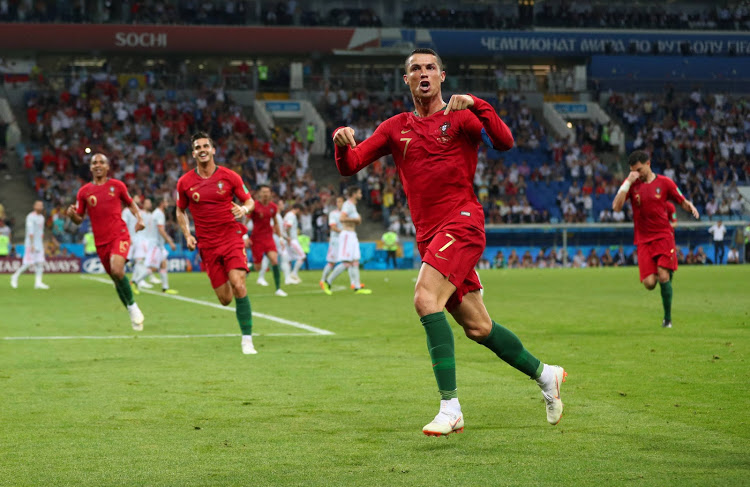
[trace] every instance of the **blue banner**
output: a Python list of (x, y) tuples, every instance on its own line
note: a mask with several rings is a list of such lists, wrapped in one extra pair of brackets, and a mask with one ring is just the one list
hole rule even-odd
[(685, 32), (603, 31), (599, 32), (585, 31), (557, 30), (528, 32), (510, 31), (475, 31), (431, 30), (430, 34), (433, 47), (443, 56), (471, 56), (508, 54), (527, 55), (584, 56), (598, 54), (637, 54), (641, 53), (669, 55), (681, 55), (687, 47), (693, 55), (727, 55), (746, 56), (750, 55), (750, 34), (712, 32), (696, 34)]

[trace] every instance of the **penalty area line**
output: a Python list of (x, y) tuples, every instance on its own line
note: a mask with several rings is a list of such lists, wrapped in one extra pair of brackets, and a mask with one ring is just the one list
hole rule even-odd
[[(282, 318), (272, 315), (253, 311), (253, 317), (263, 318), (271, 321), (301, 329), (320, 335), (334, 335), (334, 332), (295, 321)], [(234, 312), (236, 308), (228, 306), (223, 306), (219, 304), (178, 295), (172, 295), (154, 291), (146, 290), (140, 290), (141, 293), (150, 294), (152, 295), (210, 307), (217, 309)], [(90, 280), (107, 284), (114, 285), (114, 283), (109, 279), (100, 278), (91, 276), (81, 276), (82, 279)]]

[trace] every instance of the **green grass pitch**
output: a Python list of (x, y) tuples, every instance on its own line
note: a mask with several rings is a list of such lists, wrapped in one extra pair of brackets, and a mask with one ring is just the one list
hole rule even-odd
[[(23, 276), (17, 291), (0, 281), (0, 485), (25, 486), (279, 486), (712, 485), (747, 485), (750, 472), (750, 408), (748, 371), (750, 310), (750, 267), (683, 267), (674, 278), (673, 330), (661, 329), (660, 291), (645, 292), (634, 268), (618, 269), (484, 271), (481, 275), (490, 316), (514, 331), (534, 355), (547, 362), (564, 366), (570, 375), (561, 392), (566, 409), (559, 426), (548, 426), (538, 386), (467, 338), (455, 324), (458, 385), (466, 422), (466, 432), (439, 439), (423, 436), (420, 429), (438, 412), (438, 398), (423, 331), (411, 302), (416, 271), (363, 272), (362, 279), (375, 293), (364, 297), (343, 289), (347, 276), (339, 278), (340, 291), (326, 297), (317, 287), (319, 272), (302, 273), (303, 285), (286, 287), (291, 296), (279, 299), (249, 276), (257, 356), (242, 356), (234, 312), (200, 303), (218, 304), (205, 274), (173, 274), (170, 284), (193, 303), (144, 292), (137, 299), (146, 316), (145, 332), (134, 333), (111, 285), (77, 275), (46, 275), (50, 291), (34, 291), (32, 275)], [(9, 340), (5, 337), (61, 337)]]

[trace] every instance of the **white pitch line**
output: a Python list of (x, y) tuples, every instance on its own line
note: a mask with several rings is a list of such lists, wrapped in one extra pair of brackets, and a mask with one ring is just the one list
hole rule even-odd
[[(204, 334), (202, 335), (120, 335), (98, 336), (28, 336), (6, 337), (0, 337), (0, 339), (9, 341), (26, 340), (66, 340), (85, 339), (94, 340), (98, 339), (102, 340), (125, 339), (179, 339), (202, 338), (214, 338), (237, 337), (242, 336), (239, 334)], [(271, 337), (286, 336), (312, 336), (308, 333), (279, 333), (261, 334), (253, 333), (253, 336)]]
[[(335, 333), (331, 331), (311, 326), (303, 323), (253, 311), (253, 316), (263, 318), (272, 321), (302, 329), (321, 335), (334, 335)], [(145, 290), (141, 290), (140, 292), (177, 300), (206, 306), (218, 309), (235, 312), (235, 308), (201, 300), (186, 297), (178, 295), (171, 295), (153, 291)], [(115, 285), (111, 280), (90, 276), (81, 276), (82, 279), (90, 280), (112, 285)]]

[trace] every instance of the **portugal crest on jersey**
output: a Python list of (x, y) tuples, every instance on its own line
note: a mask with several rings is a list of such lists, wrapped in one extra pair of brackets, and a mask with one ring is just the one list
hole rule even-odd
[(115, 195), (115, 187), (113, 186), (111, 186), (108, 188), (109, 192), (109, 196), (114, 197)]
[(217, 193), (219, 194), (223, 194), (226, 192), (224, 188), (225, 186), (225, 182), (222, 180), (223, 181), (219, 181), (217, 185), (218, 188)]
[(661, 197), (661, 189), (660, 187), (656, 187), (655, 190), (655, 197), (658, 199), (662, 198)]
[(438, 141), (442, 143), (449, 143), (452, 138), (452, 137), (448, 135), (448, 130), (451, 126), (450, 122), (445, 121), (439, 128), (440, 133), (438, 137), (437, 138)]

